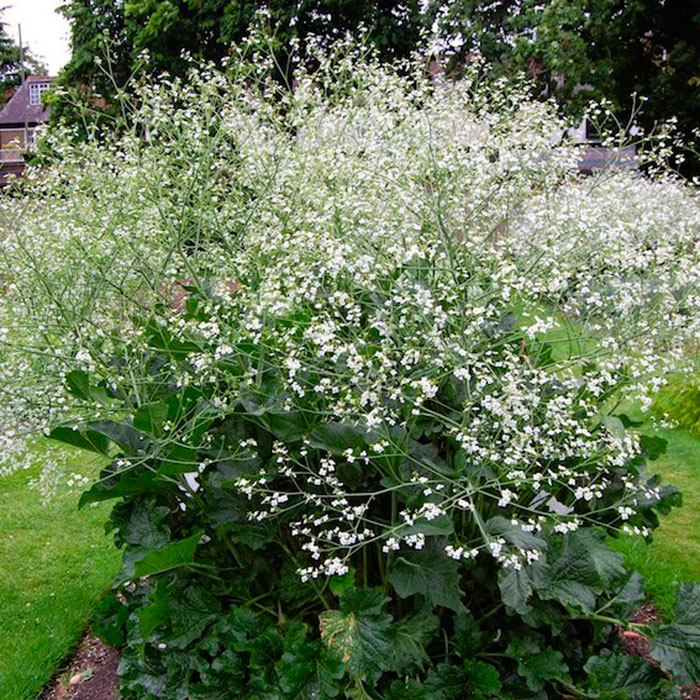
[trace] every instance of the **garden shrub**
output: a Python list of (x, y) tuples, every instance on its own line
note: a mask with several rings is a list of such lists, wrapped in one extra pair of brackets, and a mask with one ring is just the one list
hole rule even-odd
[(689, 430), (696, 435), (700, 435), (700, 376), (697, 372), (680, 375), (672, 375), (667, 384), (662, 387), (655, 396), (652, 408), (657, 416)]
[[(650, 181), (638, 173), (579, 179), (575, 155), (553, 106), (532, 101), (522, 83), (481, 85), (477, 67), (457, 84), (426, 78), (419, 67), (383, 68), (351, 49), (310, 75), (300, 73), (293, 93), (255, 78), (256, 64), (232, 61), (227, 72), (196, 70), (187, 83), (165, 80), (141, 92), (118, 137), (101, 134), (77, 147), (66, 133), (51, 137), (55, 161), (34, 172), (22, 196), (2, 202), (9, 227), (3, 242), (3, 416), (7, 449), (18, 449), (23, 431), (42, 429), (56, 439), (103, 455), (110, 462), (80, 499), (81, 505), (116, 499), (108, 527), (123, 550), (123, 568), (95, 623), (100, 635), (123, 648), (119, 687), (124, 698), (644, 698), (679, 698), (675, 684), (700, 681), (700, 585), (681, 586), (674, 621), (635, 625), (627, 616), (644, 598), (643, 582), (606, 543), (622, 531), (648, 536), (680, 496), (646, 469), (666, 443), (631, 431), (632, 421), (616, 411), (620, 398), (645, 394), (678, 359), (677, 342), (697, 331), (699, 202), (693, 190), (667, 175)], [(657, 666), (623, 653), (615, 626), (646, 634)], [(646, 202), (673, 201), (675, 206), (656, 208)]]

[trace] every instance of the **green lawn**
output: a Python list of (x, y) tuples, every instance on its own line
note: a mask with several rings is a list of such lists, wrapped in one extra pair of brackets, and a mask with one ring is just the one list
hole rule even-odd
[(669, 442), (666, 454), (655, 462), (649, 464), (649, 471), (660, 474), (666, 482), (674, 484), (683, 494), (683, 507), (676, 509), (662, 520), (662, 524), (655, 532), (651, 543), (647, 544), (639, 538), (626, 537), (615, 543), (614, 548), (624, 554), (629, 565), (642, 573), (645, 579), (647, 589), (660, 609), (667, 615), (672, 611), (675, 591), (679, 583), (687, 581), (700, 581), (700, 439), (683, 429), (664, 429), (655, 433)]
[[(27, 488), (27, 479), (37, 474), (38, 468), (0, 478), (0, 699), (5, 700), (33, 700), (80, 637), (97, 600), (110, 583), (118, 567), (120, 557), (110, 538), (105, 537), (103, 526), (109, 506), (77, 510), (77, 494), (61, 492), (50, 505), (42, 505), (38, 493)], [(90, 457), (77, 451), (70, 455), (71, 469), (86, 474), (85, 462)], [(44, 454), (51, 454), (52, 447), (43, 441), (36, 448)]]

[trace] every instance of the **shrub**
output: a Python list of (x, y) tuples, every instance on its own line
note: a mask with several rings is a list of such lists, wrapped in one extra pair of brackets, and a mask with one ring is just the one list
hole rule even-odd
[(652, 408), (657, 416), (663, 419), (674, 423), (689, 430), (695, 434), (700, 436), (700, 377), (697, 373), (678, 376), (674, 374), (667, 384), (661, 388), (654, 398)]
[[(659, 317), (678, 335), (697, 328), (698, 203), (693, 191), (668, 177), (652, 182), (637, 174), (580, 181), (572, 167), (577, 157), (552, 106), (534, 103), (521, 84), (480, 86), (477, 68), (459, 84), (428, 80), (417, 70), (383, 68), (349, 50), (311, 76), (300, 74), (293, 94), (255, 81), (244, 63), (147, 88), (120, 136), (73, 147), (69, 135), (54, 136), (55, 163), (37, 172), (24, 197), (3, 203), (15, 223), (5, 239), (4, 419), (7, 425), (44, 428), (54, 438), (105, 455), (110, 461), (80, 503), (117, 499), (108, 527), (125, 556), (114, 594), (105, 600), (98, 627), (108, 641), (124, 645), (120, 688), (124, 698), (371, 698), (678, 697), (664, 671), (680, 683), (699, 680), (700, 586), (688, 584), (679, 590), (675, 624), (634, 625), (626, 617), (644, 597), (642, 582), (605, 543), (621, 531), (649, 535), (679, 496), (644, 467), (664, 450), (664, 441), (630, 432), (631, 420), (615, 411), (621, 397), (645, 391), (674, 360)], [(626, 239), (616, 255), (595, 255), (605, 233), (599, 220), (585, 241), (570, 200), (617, 218), (631, 190), (642, 212), (646, 196), (670, 197), (686, 206), (648, 214), (659, 224)], [(613, 625), (649, 634), (658, 668), (621, 652)], [(674, 257), (671, 261), (641, 251), (659, 245)]]

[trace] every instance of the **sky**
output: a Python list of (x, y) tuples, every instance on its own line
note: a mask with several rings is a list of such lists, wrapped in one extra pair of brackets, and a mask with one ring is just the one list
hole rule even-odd
[(56, 8), (62, 4), (62, 0), (0, 0), (0, 7), (7, 6), (1, 17), (6, 24), (6, 30), (16, 41), (18, 38), (17, 25), (21, 24), (23, 44), (31, 49), (32, 53), (43, 61), (47, 66), (51, 75), (56, 75), (70, 57), (69, 40), (69, 27), (67, 21), (55, 12)]

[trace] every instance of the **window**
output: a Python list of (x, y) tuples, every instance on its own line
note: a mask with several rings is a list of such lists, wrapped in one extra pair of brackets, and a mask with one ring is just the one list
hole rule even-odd
[(31, 83), (29, 86), (29, 105), (41, 105), (41, 98), (42, 94), (50, 88), (50, 83), (46, 82), (42, 83)]

